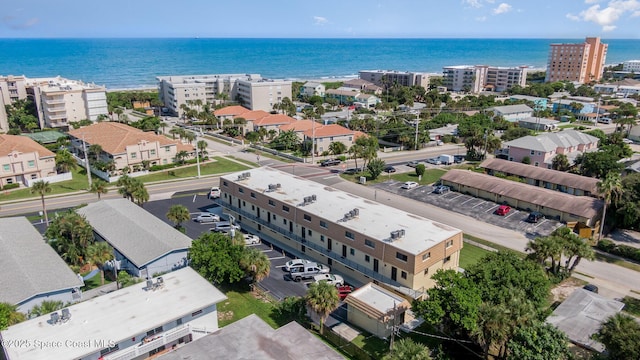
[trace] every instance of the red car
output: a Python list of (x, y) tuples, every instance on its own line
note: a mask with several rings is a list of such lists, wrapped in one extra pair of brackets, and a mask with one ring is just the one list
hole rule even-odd
[(354, 288), (352, 286), (346, 285), (340, 285), (342, 286), (337, 286), (337, 288), (340, 300), (344, 300), (347, 296), (349, 293), (353, 292)]
[(500, 205), (496, 211), (495, 213), (498, 215), (504, 216), (510, 212), (511, 208), (510, 206), (506, 205)]

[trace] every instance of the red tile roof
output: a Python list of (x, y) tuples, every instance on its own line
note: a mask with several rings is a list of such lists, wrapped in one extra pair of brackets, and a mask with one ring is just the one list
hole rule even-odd
[(238, 105), (233, 105), (235, 106), (228, 106), (214, 111), (214, 115), (219, 116), (238, 116), (242, 114), (251, 111), (248, 109)]
[(13, 151), (17, 151), (21, 153), (29, 153), (34, 152), (38, 153), (40, 157), (54, 156), (55, 154), (41, 145), (35, 141), (25, 136), (0, 134), (0, 156), (6, 156)]
[[(305, 131), (312, 128), (314, 122), (315, 121), (306, 119), (304, 120), (298, 120), (294, 122), (288, 124), (282, 125), (278, 128), (282, 131), (286, 131), (293, 130), (294, 132), (298, 132)], [(316, 124), (317, 127), (321, 126), (320, 124)]]
[(261, 118), (254, 121), (254, 126), (280, 125), (289, 124), (296, 122), (297, 120), (289, 116), (282, 114), (271, 114)]
[(184, 144), (161, 135), (157, 135), (152, 132), (145, 132), (141, 130), (122, 123), (112, 122), (99, 122), (92, 125), (69, 131), (70, 135), (80, 139), (84, 136), (88, 144), (99, 144), (105, 152), (112, 154), (122, 153), (126, 151), (126, 146), (137, 144), (143, 140), (150, 142), (158, 142), (162, 146), (175, 144), (179, 150), (193, 151), (193, 146)]
[(315, 127), (315, 129), (310, 129), (304, 132), (304, 135), (308, 137), (314, 137), (315, 132), (315, 138), (323, 137), (340, 136), (355, 135), (355, 132), (340, 125), (334, 124), (328, 125), (323, 125)]
[(236, 116), (233, 118), (241, 117), (248, 121), (255, 121), (261, 119), (265, 117), (270, 116), (270, 113), (267, 112), (262, 110), (252, 110), (254, 111), (249, 111), (242, 114), (238, 116)]

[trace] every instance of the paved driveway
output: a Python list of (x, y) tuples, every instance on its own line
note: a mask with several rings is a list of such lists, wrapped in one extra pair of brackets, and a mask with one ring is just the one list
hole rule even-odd
[(554, 230), (562, 225), (559, 221), (544, 219), (535, 224), (526, 222), (529, 212), (523, 210), (513, 209), (505, 216), (496, 215), (495, 211), (500, 204), (453, 191), (443, 194), (437, 194), (433, 193), (433, 186), (422, 185), (410, 190), (400, 188), (403, 183), (392, 180), (381, 183), (375, 184), (376, 188), (437, 206), (445, 209), (463, 214), (484, 222), (520, 232), (532, 237), (549, 235)]

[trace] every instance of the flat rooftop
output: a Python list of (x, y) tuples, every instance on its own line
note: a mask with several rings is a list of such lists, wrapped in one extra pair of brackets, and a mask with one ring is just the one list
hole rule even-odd
[(70, 306), (71, 319), (66, 323), (55, 325), (49, 324), (50, 314), (45, 315), (17, 324), (0, 333), (3, 340), (18, 339), (31, 345), (22, 347), (9, 347), (5, 349), (10, 359), (30, 360), (63, 359), (77, 359), (105, 348), (96, 343), (101, 340), (120, 342), (196, 311), (226, 300), (226, 296), (190, 267), (181, 269), (162, 276), (165, 284), (163, 289), (146, 291), (146, 281), (129, 287)]
[[(323, 219), (330, 223), (334, 223), (364, 235), (370, 239), (384, 242), (409, 254), (417, 255), (450, 238), (460, 233), (459, 229), (373, 201), (366, 199), (296, 176), (268, 167), (262, 167), (248, 171), (252, 176), (243, 180), (237, 180), (241, 172), (222, 176), (221, 179), (236, 183), (289, 205), (293, 208), (301, 209), (313, 216)], [(391, 231), (405, 230), (405, 236), (395, 240), (391, 241)], [(345, 221), (344, 215), (354, 209), (359, 209), (359, 216)], [(303, 206), (304, 198), (315, 194), (317, 201)], [(270, 184), (281, 184), (280, 190), (268, 191)]]
[(368, 284), (356, 290), (348, 295), (345, 302), (351, 306), (353, 306), (366, 313), (370, 316), (376, 319), (380, 319), (385, 316), (401, 310), (410, 308), (411, 304), (404, 298), (384, 289), (381, 287), (372, 283), (368, 283)]

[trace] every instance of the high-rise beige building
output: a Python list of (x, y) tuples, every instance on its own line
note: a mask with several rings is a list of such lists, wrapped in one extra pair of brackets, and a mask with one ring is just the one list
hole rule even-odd
[(396, 84), (404, 86), (421, 86), (426, 89), (429, 87), (429, 77), (427, 73), (413, 72), (406, 72), (391, 70), (361, 70), (359, 73), (359, 78), (365, 80), (382, 87), (387, 87)]
[(10, 105), (19, 100), (26, 99), (27, 95), (24, 76), (14, 76), (10, 75), (8, 76), (0, 76), (0, 132), (8, 132), (9, 128), (8, 120), (5, 105)]
[(602, 77), (607, 52), (608, 44), (602, 44), (599, 37), (587, 37), (584, 43), (573, 43), (551, 44), (545, 82), (568, 81), (582, 83), (597, 81)]

